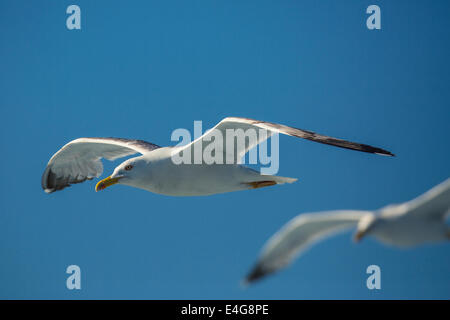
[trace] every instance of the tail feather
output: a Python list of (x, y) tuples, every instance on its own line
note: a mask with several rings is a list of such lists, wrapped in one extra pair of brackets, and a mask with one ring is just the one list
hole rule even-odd
[(297, 181), (299, 179), (295, 178), (285, 177), (277, 176), (273, 176), (273, 177), (277, 183), (277, 184), (292, 183)]

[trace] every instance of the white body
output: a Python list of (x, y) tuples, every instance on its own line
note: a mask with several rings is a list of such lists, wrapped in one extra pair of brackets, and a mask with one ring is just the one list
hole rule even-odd
[(175, 164), (172, 160), (171, 154), (177, 149), (171, 147), (165, 147), (153, 151), (140, 157), (141, 161), (145, 161), (148, 169), (140, 175), (130, 180), (123, 178), (119, 183), (143, 189), (154, 193), (175, 196), (192, 196), (216, 194), (248, 189), (253, 188), (246, 183), (250, 182), (265, 181), (269, 180), (277, 182), (277, 184), (288, 183), (292, 183), (298, 179), (273, 176), (261, 175), (260, 173), (250, 168), (237, 164), (213, 164), (209, 165), (197, 164)]

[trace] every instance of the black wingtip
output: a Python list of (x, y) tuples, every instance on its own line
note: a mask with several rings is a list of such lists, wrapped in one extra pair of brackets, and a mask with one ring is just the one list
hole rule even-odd
[[(365, 144), (361, 144), (355, 143), (350, 142), (348, 145), (340, 145), (340, 147), (348, 148), (351, 149), (364, 152), (381, 155), (386, 156), (393, 157), (396, 155), (392, 153), (391, 152), (384, 149)], [(355, 149), (354, 146), (358, 146)]]
[(249, 274), (245, 277), (244, 282), (243, 280), (244, 285), (248, 285), (259, 281), (267, 275), (271, 273), (271, 272), (264, 269), (258, 264), (253, 268)]
[(82, 182), (90, 178), (86, 178), (80, 181), (69, 181), (69, 177), (59, 177), (52, 171), (50, 167), (47, 166), (42, 176), (41, 182), (41, 186), (44, 191), (48, 194), (53, 193), (53, 192), (62, 190), (67, 187), (70, 187), (70, 183), (77, 183)]
[(380, 149), (380, 151), (375, 152), (376, 154), (386, 156), (393, 157), (397, 156), (396, 155), (386, 150)]

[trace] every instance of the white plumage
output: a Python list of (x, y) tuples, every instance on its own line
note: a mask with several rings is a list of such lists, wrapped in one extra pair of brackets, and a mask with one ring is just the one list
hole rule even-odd
[[(140, 140), (133, 140), (117, 138), (82, 138), (71, 141), (56, 153), (49, 161), (42, 178), (42, 187), (48, 193), (64, 189), (72, 184), (99, 177), (103, 170), (101, 159), (105, 158), (110, 160), (139, 153), (143, 154), (125, 161), (116, 168), (111, 176), (103, 180), (96, 186), (96, 190), (101, 190), (113, 184), (118, 183), (144, 189), (156, 193), (177, 196), (205, 195), (257, 188), (278, 184), (291, 183), (297, 179), (267, 175), (263, 175), (256, 171), (240, 164), (241, 158), (251, 149), (274, 133), (281, 133), (321, 143), (364, 152), (393, 156), (389, 151), (367, 145), (334, 138), (309, 131), (290, 127), (274, 123), (243, 118), (228, 117), (224, 119), (211, 130), (207, 131), (204, 135), (185, 146), (169, 147), (162, 147)], [(173, 162), (173, 157), (189, 151), (193, 157), (197, 149), (203, 150), (210, 143), (214, 134), (219, 132), (223, 137), (223, 146), (227, 146), (227, 130), (247, 130), (254, 129), (256, 133), (261, 129), (266, 129), (266, 135), (258, 134), (257, 139), (253, 141), (249, 140), (241, 145), (233, 142), (234, 148), (221, 147), (214, 150), (226, 159), (231, 158), (233, 162), (225, 164), (208, 164), (203, 162), (199, 164), (178, 164)]]
[(306, 249), (315, 243), (329, 237), (334, 234), (356, 226), (355, 240), (359, 241), (362, 237), (369, 235), (388, 245), (399, 247), (408, 247), (428, 243), (450, 240), (450, 228), (444, 221), (450, 210), (450, 179), (447, 180), (415, 199), (401, 204), (391, 205), (375, 211), (357, 211), (347, 210), (301, 214), (290, 221), (268, 240), (262, 251), (258, 262), (246, 278), (246, 282), (251, 282), (277, 271), (286, 266)]

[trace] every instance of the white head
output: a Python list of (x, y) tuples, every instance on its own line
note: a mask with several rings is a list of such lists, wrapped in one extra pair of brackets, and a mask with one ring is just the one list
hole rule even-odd
[(110, 186), (118, 183), (121, 184), (133, 186), (141, 179), (143, 178), (144, 174), (147, 170), (144, 169), (148, 167), (148, 163), (141, 156), (139, 157), (132, 158), (125, 161), (116, 167), (112, 175), (98, 182), (95, 188), (96, 191), (100, 191)]
[(375, 215), (371, 214), (367, 214), (362, 217), (361, 218), (358, 223), (356, 232), (354, 236), (354, 240), (355, 242), (359, 242), (363, 237), (369, 234), (371, 234), (378, 224), (380, 220)]

